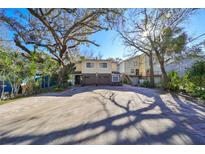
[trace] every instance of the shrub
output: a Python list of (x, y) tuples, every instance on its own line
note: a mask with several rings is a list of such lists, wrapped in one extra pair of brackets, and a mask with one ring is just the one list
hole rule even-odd
[(123, 76), (122, 83), (125, 84), (131, 84), (131, 83), (130, 79), (126, 76)]
[(173, 71), (171, 72), (169, 72), (168, 75), (169, 81), (167, 85), (168, 89), (174, 91), (178, 91), (180, 87), (180, 78), (177, 72)]
[(191, 81), (197, 86), (201, 87), (205, 87), (205, 61), (200, 61), (196, 62), (190, 69), (188, 69), (187, 73), (188, 77), (190, 80)]
[(203, 100), (205, 100), (205, 90), (204, 93), (199, 97)]
[(68, 84), (69, 88), (71, 86), (73, 86), (73, 85), (72, 81), (69, 81)]
[(63, 88), (61, 87), (55, 87), (54, 90), (54, 92), (60, 92), (66, 89)]
[(144, 80), (143, 83), (140, 84), (141, 87), (151, 87), (151, 85), (149, 81), (148, 80)]
[(183, 78), (182, 83), (184, 91), (185, 91), (193, 96), (198, 97), (199, 97), (204, 100), (205, 100), (205, 61), (197, 61), (192, 67), (186, 71), (186, 73)]

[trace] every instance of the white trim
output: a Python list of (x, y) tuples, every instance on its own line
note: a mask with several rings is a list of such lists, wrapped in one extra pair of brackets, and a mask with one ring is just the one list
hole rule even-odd
[[(120, 82), (120, 74), (112, 74), (112, 78), (112, 82), (116, 82), (114, 83), (119, 82)], [(113, 79), (114, 78), (118, 78), (117, 81)]]

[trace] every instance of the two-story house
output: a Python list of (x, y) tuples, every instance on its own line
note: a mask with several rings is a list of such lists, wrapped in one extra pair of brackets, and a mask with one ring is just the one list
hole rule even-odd
[(203, 60), (205, 59), (205, 57), (201, 56), (202, 57), (186, 57), (178, 61), (171, 62), (165, 65), (165, 68), (167, 72), (169, 72), (173, 71), (177, 72), (180, 77), (184, 76), (187, 70), (188, 69), (192, 67), (192, 65), (198, 61)]
[(76, 65), (76, 69), (73, 75), (73, 80), (75, 85), (116, 85), (120, 83), (120, 74), (121, 73), (117, 72), (117, 63), (110, 60), (89, 59), (88, 59), (87, 59), (75, 64)]
[[(145, 79), (149, 80), (150, 75), (150, 71), (149, 58), (146, 54), (143, 54), (124, 60), (118, 64), (118, 71), (124, 75), (128, 76), (134, 85), (138, 84), (140, 78), (141, 79)], [(160, 66), (155, 56), (153, 59), (154, 71), (155, 83), (160, 82), (161, 77), (161, 73)]]

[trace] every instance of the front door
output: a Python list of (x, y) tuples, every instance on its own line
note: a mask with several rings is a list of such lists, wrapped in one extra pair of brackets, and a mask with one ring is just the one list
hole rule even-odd
[(80, 85), (81, 84), (81, 80), (82, 76), (80, 75), (75, 75), (75, 85)]

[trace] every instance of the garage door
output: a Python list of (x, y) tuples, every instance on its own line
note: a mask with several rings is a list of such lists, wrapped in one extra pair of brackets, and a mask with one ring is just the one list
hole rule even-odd
[(98, 74), (97, 81), (98, 85), (110, 85), (111, 83), (111, 75), (109, 74)]
[(83, 84), (86, 85), (95, 85), (96, 83), (96, 75), (94, 74), (85, 74), (87, 75), (83, 75)]
[(84, 74), (83, 77), (83, 84), (86, 85), (97, 85), (95, 84), (100, 85), (108, 85), (112, 84), (111, 79), (111, 75), (109, 74), (98, 74), (96, 77), (96, 74)]

